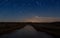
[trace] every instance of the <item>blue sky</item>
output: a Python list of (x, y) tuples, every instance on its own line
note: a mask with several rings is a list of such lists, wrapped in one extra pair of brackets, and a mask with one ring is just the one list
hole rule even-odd
[(60, 0), (0, 0), (0, 20), (3, 20), (1, 21), (6, 20), (17, 20), (29, 17), (35, 16), (48, 17), (60, 17)]

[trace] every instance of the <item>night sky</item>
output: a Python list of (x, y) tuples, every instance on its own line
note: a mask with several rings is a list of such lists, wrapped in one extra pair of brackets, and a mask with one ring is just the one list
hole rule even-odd
[(34, 16), (47, 17), (60, 17), (60, 0), (0, 0), (0, 21), (18, 21), (22, 19)]

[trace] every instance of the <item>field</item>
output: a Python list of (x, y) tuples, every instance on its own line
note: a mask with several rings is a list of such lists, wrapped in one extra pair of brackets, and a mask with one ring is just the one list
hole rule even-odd
[(45, 32), (54, 36), (55, 37), (59, 37), (60, 35), (60, 22), (58, 22), (46, 23), (34, 22), (0, 22), (0, 35), (1, 35), (12, 32), (12, 31), (17, 30), (23, 28), (25, 27), (23, 26), (29, 25), (33, 26), (37, 31), (40, 31)]

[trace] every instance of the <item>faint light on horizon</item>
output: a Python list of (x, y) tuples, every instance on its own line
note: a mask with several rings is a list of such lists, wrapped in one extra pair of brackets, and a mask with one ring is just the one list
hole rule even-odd
[(44, 17), (34, 16), (36, 17), (28, 18), (24, 19), (23, 22), (55, 22), (60, 21), (60, 18), (56, 18), (50, 17)]

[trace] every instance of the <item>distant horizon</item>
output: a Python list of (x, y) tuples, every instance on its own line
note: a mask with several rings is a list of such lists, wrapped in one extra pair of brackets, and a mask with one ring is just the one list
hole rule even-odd
[(13, 20), (8, 20), (0, 21), (1, 22), (59, 22), (60, 20), (60, 18), (50, 17), (46, 17), (34, 16), (36, 17), (31, 17), (27, 18), (20, 20), (22, 19), (18, 20), (19, 19)]

